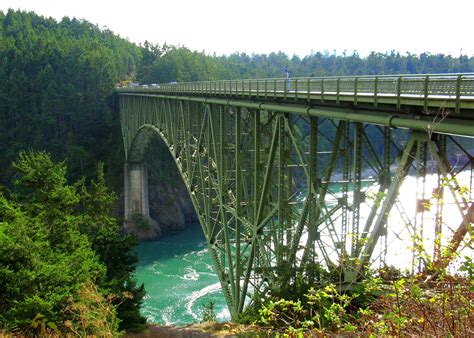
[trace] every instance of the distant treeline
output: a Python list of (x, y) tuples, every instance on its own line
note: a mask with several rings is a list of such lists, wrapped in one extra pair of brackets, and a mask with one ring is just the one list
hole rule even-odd
[(474, 72), (474, 58), (463, 55), (456, 57), (440, 54), (433, 55), (428, 53), (417, 55), (408, 53), (404, 55), (394, 51), (387, 53), (372, 53), (365, 57), (359, 56), (357, 52), (339, 55), (335, 53), (319, 52), (301, 58), (297, 56), (290, 57), (284, 53), (256, 54), (248, 55), (244, 53), (237, 53), (226, 56), (207, 55), (203, 52), (192, 51), (184, 47), (152, 45), (146, 42), (141, 48), (142, 60), (140, 69), (136, 78), (143, 83), (166, 83), (172, 81), (184, 82), (191, 81), (229, 79), (278, 78), (286, 77), (284, 70), (287, 66), (292, 77), (308, 77), (346, 75), (406, 74), (449, 73)]

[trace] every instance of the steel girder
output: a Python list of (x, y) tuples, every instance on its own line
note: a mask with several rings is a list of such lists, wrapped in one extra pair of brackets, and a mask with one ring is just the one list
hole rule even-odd
[[(458, 239), (470, 231), (472, 202), (456, 180), (456, 173), (473, 167), (472, 154), (454, 138), (433, 133), (433, 128), (423, 131), (403, 132), (398, 130), (395, 138), (390, 128), (362, 122), (360, 118), (352, 123), (354, 112), (334, 116), (312, 114), (308, 108), (305, 114), (295, 114), (288, 108), (259, 104), (239, 106), (230, 101), (195, 99), (152, 95), (120, 94), (119, 101), (121, 122), (126, 159), (131, 163), (141, 163), (150, 138), (158, 136), (164, 141), (173, 157), (189, 193), (207, 241), (210, 254), (232, 317), (236, 318), (248, 304), (271, 293), (278, 294), (280, 288), (294, 286), (297, 280), (309, 280), (316, 265), (339, 269), (342, 283), (351, 284), (360, 278), (369, 264), (377, 261), (383, 265), (387, 248), (388, 216), (394, 207), (400, 208), (398, 192), (402, 181), (411, 170), (424, 177), (427, 173), (427, 159), (438, 162), (436, 170), (439, 175), (439, 191), (451, 190), (464, 226), (457, 235)], [(462, 168), (453, 169), (446, 152), (446, 142), (448, 138), (466, 154), (470, 161)], [(435, 201), (437, 207), (436, 236), (440, 237), (443, 228), (442, 199)], [(421, 226), (407, 216), (407, 228), (419, 233)], [(441, 247), (435, 245), (435, 261), (442, 261)], [(374, 194), (366, 196), (370, 185), (377, 187)], [(360, 208), (365, 205), (370, 211), (363, 216)], [(428, 200), (424, 190), (419, 199)]]

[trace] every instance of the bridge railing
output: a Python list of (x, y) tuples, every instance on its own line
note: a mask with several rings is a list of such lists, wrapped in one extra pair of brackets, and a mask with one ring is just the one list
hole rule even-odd
[(202, 81), (198, 82), (161, 84), (151, 88), (125, 88), (135, 91), (158, 92), (172, 94), (188, 94), (197, 95), (201, 94), (217, 96), (228, 96), (295, 99), (346, 101), (357, 101), (376, 102), (385, 98), (386, 103), (391, 103), (399, 105), (402, 99), (411, 99), (415, 104), (427, 106), (435, 100), (442, 100), (448, 102), (447, 107), (455, 108), (457, 112), (461, 108), (474, 109), (474, 73), (467, 73), (463, 74), (434, 74), (420, 75), (354, 76), (303, 78), (294, 78), (237, 80)]
[(474, 96), (474, 72), (465, 74), (446, 74), (424, 75), (353, 76), (333, 77), (277, 79), (229, 80), (190, 82), (186, 83), (178, 83), (162, 84), (156, 89), (160, 91), (190, 93), (228, 94), (263, 93), (284, 92), (340, 94), (351, 93), (377, 95), (381, 94), (396, 95), (418, 95), (465, 96)]

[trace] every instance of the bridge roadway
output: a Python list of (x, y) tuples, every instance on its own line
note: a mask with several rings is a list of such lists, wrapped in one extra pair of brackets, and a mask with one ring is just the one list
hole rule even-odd
[[(445, 267), (471, 231), (474, 209), (472, 200), (474, 132), (474, 74), (443, 74), (247, 80), (180, 83), (118, 88), (116, 92), (125, 152), (125, 224), (131, 226), (137, 214), (149, 219), (145, 153), (151, 139), (156, 137), (166, 145), (187, 188), (200, 222), (232, 317), (237, 317), (246, 307), (271, 294), (278, 295), (294, 291), (300, 282), (317, 284), (319, 267), (331, 270), (340, 276), (339, 287), (348, 288), (361, 280), (369, 266), (398, 263), (390, 259), (390, 252), (406, 251), (411, 258), (411, 272), (427, 269), (425, 247), (436, 267)], [(416, 211), (407, 211), (399, 195), (400, 186), (409, 173), (416, 181), (416, 190), (411, 198)], [(427, 182), (429, 174), (436, 182), (434, 189)], [(459, 177), (465, 177), (467, 172), (470, 179), (463, 183)]]
[[(345, 119), (357, 122), (371, 123), (396, 127), (426, 130), (430, 128), (431, 116), (449, 116), (448, 120), (438, 126), (440, 132), (474, 136), (474, 72), (465, 74), (454, 74), (374, 76), (304, 78), (280, 79), (230, 80), (161, 84), (154, 87), (146, 85), (142, 86), (117, 88), (118, 93), (162, 94), (184, 96), (209, 102), (223, 103), (217, 99), (237, 99), (237, 102), (226, 102), (231, 105), (244, 106), (249, 108), (262, 107), (279, 111)], [(325, 112), (317, 110), (325, 106)], [(336, 114), (342, 107), (343, 113)], [(418, 121), (413, 126), (413, 119)], [(269, 105), (258, 106), (265, 103)]]

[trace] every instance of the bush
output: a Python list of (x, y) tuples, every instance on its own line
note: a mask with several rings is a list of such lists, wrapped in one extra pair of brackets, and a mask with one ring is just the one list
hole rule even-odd
[(426, 275), (416, 277), (400, 277), (396, 280), (383, 282), (381, 278), (369, 278), (363, 283), (353, 286), (352, 291), (340, 292), (334, 284), (309, 289), (302, 300), (271, 300), (260, 308), (257, 323), (265, 327), (268, 331), (292, 335), (309, 333), (324, 334), (342, 333), (341, 334), (404, 336), (402, 335), (465, 336), (474, 336), (472, 325), (474, 321), (474, 297), (471, 278), (446, 276), (436, 281), (426, 282)]
[(338, 291), (335, 285), (331, 283), (318, 289), (310, 288), (304, 296), (304, 300), (290, 300), (280, 299), (276, 301), (271, 301), (260, 309), (260, 317), (258, 322), (266, 327), (270, 330), (286, 333), (299, 333), (309, 331), (323, 332), (328, 329), (332, 332), (353, 332), (357, 327), (353, 324), (357, 316), (357, 309), (356, 302), (365, 302), (361, 299), (370, 297), (374, 291), (379, 289), (379, 280), (374, 279), (369, 283), (362, 285), (359, 288), (365, 293), (347, 292), (342, 292)]
[(414, 278), (400, 279), (392, 283), (391, 290), (371, 305), (372, 311), (361, 318), (360, 322), (364, 324), (368, 332), (380, 335), (423, 335), (446, 336), (470, 336), (474, 335), (472, 324), (474, 320), (474, 314), (472, 310), (474, 305), (474, 295), (470, 287), (471, 282), (467, 278), (448, 276), (440, 280), (427, 284)]
[(116, 310), (112, 302), (113, 296), (103, 297), (95, 285), (91, 283), (86, 283), (81, 286), (76, 295), (68, 300), (68, 304), (64, 311), (70, 319), (64, 321), (64, 326), (78, 336), (84, 337), (88, 336), (107, 337), (115, 337), (119, 335), (118, 328), (119, 321), (116, 315)]
[[(27, 332), (42, 333), (57, 329), (67, 331), (75, 327), (64, 323), (75, 323), (72, 309), (88, 309), (94, 313), (94, 305), (105, 309), (101, 294), (106, 295), (107, 305), (112, 304), (118, 310), (110, 308), (110, 317), (101, 316), (110, 328), (94, 328), (89, 325), (84, 331), (116, 332), (116, 326), (123, 317), (124, 328), (139, 327), (146, 321), (139, 313), (139, 306), (144, 295), (143, 286), (137, 287), (132, 278), (136, 259), (132, 251), (134, 243), (130, 238), (120, 236), (117, 221), (108, 216), (115, 197), (107, 191), (100, 165), (97, 180), (90, 182), (90, 187), (86, 187), (84, 180), (71, 185), (67, 183), (66, 175), (67, 171), (64, 163), (54, 163), (49, 155), (43, 152), (20, 153), (18, 161), (13, 165), (18, 172), (14, 193), (7, 196), (0, 194), (0, 327)], [(94, 320), (91, 325), (100, 323)]]
[(215, 311), (215, 302), (211, 299), (206, 303), (202, 304), (203, 311), (202, 312), (202, 318), (201, 323), (212, 322), (216, 322), (217, 320), (216, 314)]

